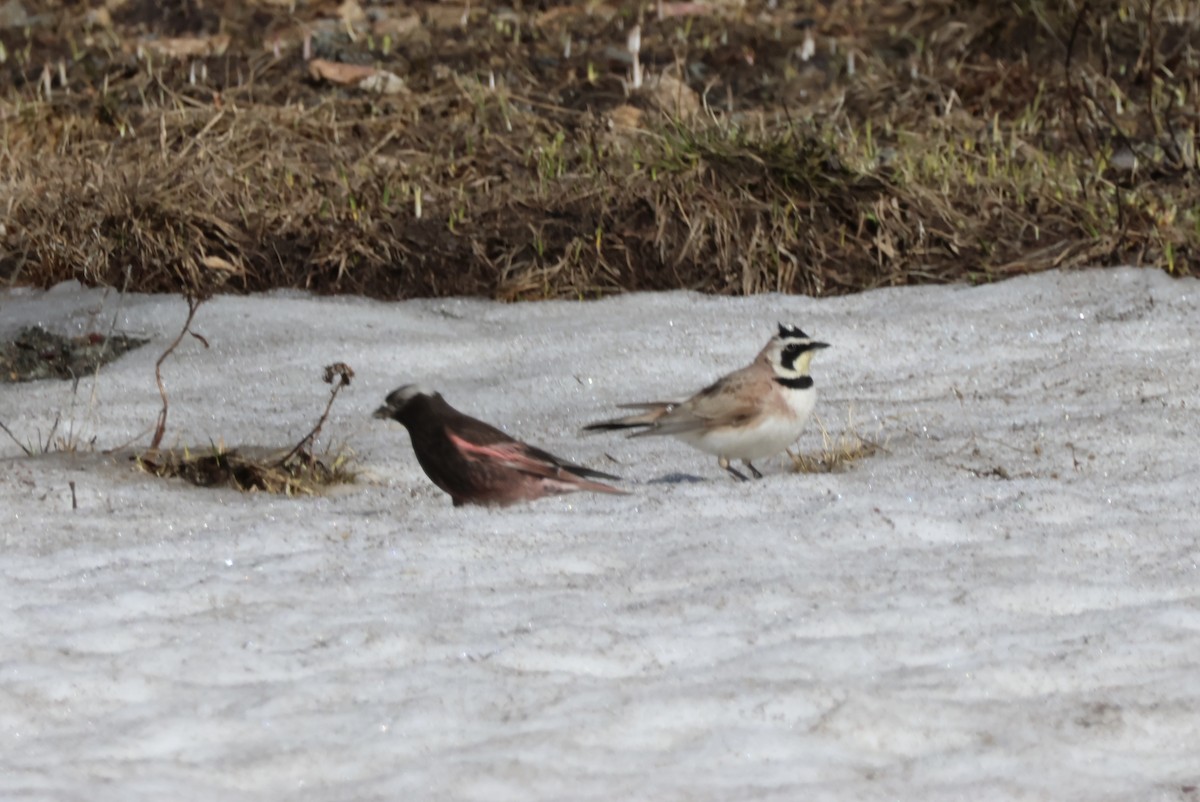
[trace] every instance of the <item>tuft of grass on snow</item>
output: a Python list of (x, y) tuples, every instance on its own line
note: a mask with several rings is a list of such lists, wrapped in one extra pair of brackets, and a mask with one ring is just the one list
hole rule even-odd
[(320, 459), (305, 449), (290, 454), (282, 449), (274, 451), (260, 448), (231, 448), (215, 444), (200, 453), (189, 449), (150, 452), (134, 457), (137, 468), (163, 478), (179, 478), (201, 487), (231, 487), (243, 492), (263, 492), (288, 496), (314, 495), (333, 485), (354, 483), (357, 474), (350, 468), (350, 453), (341, 450), (330, 458)]
[(862, 460), (886, 449), (877, 436), (864, 436), (858, 429), (853, 418), (853, 410), (848, 412), (846, 426), (844, 430), (836, 434), (830, 432), (823, 421), (814, 415), (814, 420), (821, 434), (822, 444), (821, 450), (814, 454), (788, 453), (792, 460), (792, 472), (809, 474), (842, 472), (849, 469)]

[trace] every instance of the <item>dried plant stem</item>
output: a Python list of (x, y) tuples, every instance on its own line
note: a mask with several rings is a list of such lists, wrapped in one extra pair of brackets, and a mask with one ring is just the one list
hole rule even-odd
[(33, 453), (30, 448), (20, 441), (4, 423), (0, 420), (0, 430), (3, 430), (9, 437), (15, 443), (22, 449), (26, 456), (33, 456)]
[[(294, 448), (277, 463), (280, 467), (284, 466), (294, 457), (315, 440), (327, 419), (336, 398), (341, 389), (349, 385), (354, 375), (354, 371), (344, 363), (337, 363), (326, 366), (323, 380), (333, 386), (326, 408), (314, 426), (306, 436), (299, 441)], [(336, 377), (337, 383), (333, 384)]]
[(203, 299), (190, 295), (185, 297), (188, 305), (188, 314), (179, 333), (172, 343), (166, 348), (155, 363), (155, 377), (162, 401), (162, 408), (158, 417), (153, 437), (149, 448), (152, 452), (158, 450), (164, 437), (169, 405), (168, 395), (162, 378), (161, 369), (164, 362), (174, 351), (185, 336), (190, 333), (208, 347), (207, 341), (202, 337), (189, 331), (191, 324), (199, 307), (203, 303)]

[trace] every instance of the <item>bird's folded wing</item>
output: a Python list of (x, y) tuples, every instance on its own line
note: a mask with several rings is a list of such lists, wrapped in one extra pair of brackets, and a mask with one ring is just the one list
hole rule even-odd
[(447, 435), (465, 458), (475, 461), (484, 460), (537, 476), (552, 478), (560, 476), (563, 470), (569, 470), (570, 466), (563, 464), (552, 455), (515, 440), (485, 444), (471, 442), (449, 431)]
[(683, 434), (701, 429), (742, 425), (763, 412), (763, 393), (752, 391), (751, 382), (735, 374), (709, 386), (673, 409), (659, 420), (652, 433), (666, 435)]
[[(516, 443), (523, 448), (526, 456), (535, 461), (535, 464), (543, 464), (550, 469), (557, 468), (580, 477), (584, 477), (617, 481), (621, 481), (621, 477), (584, 467), (567, 461), (541, 449), (521, 443)], [(535, 472), (539, 475), (558, 475), (557, 472), (553, 474), (543, 474), (540, 469)], [(529, 470), (522, 466), (513, 466), (525, 470)]]
[(566, 463), (549, 453), (517, 441), (488, 444), (472, 443), (448, 431), (449, 438), (466, 458), (476, 460), (490, 460), (518, 471), (545, 479), (552, 485), (564, 488), (580, 489), (612, 494), (626, 495), (625, 491), (591, 480), (595, 478), (600, 478), (619, 481), (619, 477)]

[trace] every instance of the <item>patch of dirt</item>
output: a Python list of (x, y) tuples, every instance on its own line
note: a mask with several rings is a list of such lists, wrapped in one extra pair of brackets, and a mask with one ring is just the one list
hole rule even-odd
[(11, 341), (0, 342), (0, 381), (19, 382), (53, 378), (60, 379), (76, 379), (92, 373), (127, 352), (145, 344), (148, 340), (117, 334), (110, 336), (96, 333), (70, 338), (47, 331), (39, 326), (23, 328)]
[(289, 496), (312, 495), (331, 485), (354, 482), (355, 475), (348, 467), (347, 458), (341, 455), (330, 462), (319, 459), (307, 450), (276, 450), (252, 447), (238, 448), (213, 447), (208, 449), (156, 451), (130, 457), (142, 470), (163, 478), (180, 478), (199, 487), (228, 487), (244, 492), (264, 492)]

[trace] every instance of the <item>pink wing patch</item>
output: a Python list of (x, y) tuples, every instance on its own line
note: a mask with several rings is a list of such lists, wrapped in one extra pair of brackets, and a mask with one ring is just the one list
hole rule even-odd
[(487, 445), (474, 444), (448, 431), (449, 439), (465, 458), (475, 461), (484, 461), (510, 468), (538, 478), (531, 481), (540, 482), (540, 492), (534, 498), (546, 493), (561, 493), (579, 490), (625, 495), (625, 491), (575, 475), (559, 466), (530, 454), (525, 444), (516, 441)]
[(472, 443), (456, 435), (452, 432), (447, 432), (448, 437), (455, 446), (466, 458), (477, 461), (492, 461), (512, 468), (547, 477), (556, 476), (561, 472), (558, 466), (549, 464), (528, 454), (524, 445), (518, 442), (501, 443), (490, 445), (483, 445)]

